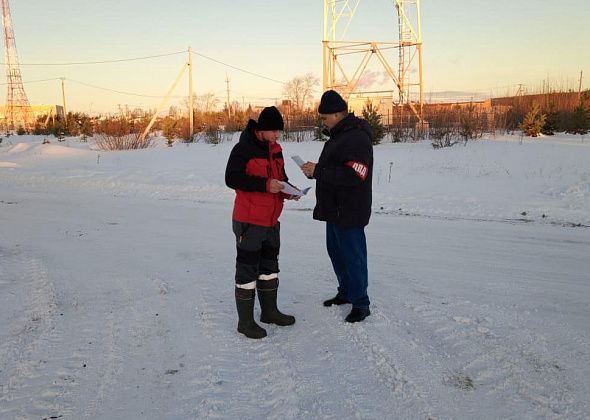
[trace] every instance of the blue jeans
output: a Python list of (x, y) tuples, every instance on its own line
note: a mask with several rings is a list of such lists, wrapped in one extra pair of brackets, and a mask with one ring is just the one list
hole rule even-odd
[(364, 228), (343, 228), (331, 223), (326, 223), (326, 238), (327, 250), (333, 266), (338, 282), (338, 296), (347, 299), (352, 303), (353, 307), (363, 308), (367, 308), (371, 305), (367, 294), (368, 282), (367, 253), (366, 239)]

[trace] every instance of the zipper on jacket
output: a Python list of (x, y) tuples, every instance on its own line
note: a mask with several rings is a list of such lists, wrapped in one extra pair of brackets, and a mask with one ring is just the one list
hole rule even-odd
[[(269, 179), (273, 179), (273, 165), (272, 150), (271, 143), (268, 143), (268, 153), (269, 165), (267, 169), (267, 170), (269, 174)], [(273, 222), (275, 218), (275, 215), (277, 211), (277, 197), (273, 196), (273, 211), (271, 217), (271, 222)], [(277, 194), (272, 194), (274, 195), (279, 194), (281, 193), (275, 193)]]

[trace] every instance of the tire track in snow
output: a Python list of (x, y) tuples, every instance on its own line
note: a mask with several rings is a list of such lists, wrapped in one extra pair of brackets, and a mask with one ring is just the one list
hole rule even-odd
[(55, 290), (42, 263), (21, 251), (7, 257), (5, 252), (2, 256), (5, 269), (25, 288), (24, 306), (17, 317), (11, 321), (12, 326), (8, 340), (0, 346), (1, 386), (0, 402), (2, 402), (0, 410), (1, 417), (23, 418), (56, 416), (71, 412), (71, 402), (67, 398), (71, 385), (61, 371), (56, 372), (55, 351), (62, 339), (61, 333), (56, 327), (55, 317), (57, 304)]
[[(447, 372), (437, 372), (443, 375), (442, 383), (465, 391), (481, 389), (472, 396), (466, 395), (466, 405), (476, 411), (480, 403), (494, 407), (501, 407), (502, 413), (528, 412), (532, 418), (537, 416), (564, 417), (582, 415), (588, 409), (587, 403), (579, 401), (574, 405), (576, 391), (569, 381), (561, 361), (554, 360), (544, 354), (563, 354), (561, 350), (547, 352), (547, 344), (541, 334), (524, 327), (526, 321), (518, 315), (509, 315), (501, 308), (492, 308), (467, 301), (445, 302), (443, 306), (440, 302), (402, 303), (404, 315), (414, 327), (419, 329), (419, 336), (429, 338), (422, 344), (434, 358), (447, 362)], [(575, 345), (568, 351), (573, 352), (580, 348)], [(485, 316), (486, 312), (492, 313), (495, 319)], [(463, 382), (460, 378), (470, 378), (468, 383)], [(569, 344), (560, 345), (564, 351)], [(566, 338), (565, 343), (573, 342)]]
[[(261, 410), (258, 414), (261, 418), (278, 419), (301, 418), (297, 389), (306, 388), (298, 382), (297, 373), (281, 345), (272, 336), (284, 333), (275, 326), (262, 324), (270, 336), (260, 340), (254, 340), (244, 337), (236, 331), (237, 322), (232, 288), (224, 288), (223, 293), (228, 292), (223, 305), (233, 305), (226, 310), (220, 311), (219, 304), (212, 304), (220, 301), (207, 286), (199, 290), (199, 303), (196, 308), (197, 334), (202, 332), (209, 344), (207, 359), (201, 361), (195, 376), (190, 382), (191, 389), (182, 405), (186, 406), (191, 401), (194, 408), (190, 414), (200, 418), (222, 418), (243, 416), (245, 407), (252, 411), (253, 405)], [(254, 314), (258, 318), (258, 310)]]
[[(79, 404), (81, 418), (93, 418), (100, 414), (102, 406), (112, 394), (120, 371), (122, 362), (121, 341), (121, 333), (123, 329), (122, 318), (118, 316), (116, 304), (107, 301), (104, 295), (91, 304), (96, 308), (105, 312), (85, 314), (77, 319), (82, 318), (80, 328), (84, 335), (83, 346), (78, 354), (73, 355), (80, 362), (84, 362), (89, 378), (85, 379), (84, 390), (80, 393), (86, 399)], [(98, 319), (102, 320), (99, 325)]]
[[(394, 327), (390, 319), (373, 305), (372, 314), (362, 323), (349, 324), (344, 321), (341, 314), (336, 317), (338, 324), (335, 328), (341, 328), (344, 342), (351, 341), (361, 354), (377, 382), (384, 388), (384, 393), (389, 396), (392, 407), (390, 413), (397, 418), (405, 418), (409, 417), (427, 419), (436, 418), (428, 401), (420, 387), (410, 379), (403, 366), (403, 355), (394, 358), (390, 354), (397, 354), (385, 344), (379, 343), (377, 331), (390, 330)], [(397, 341), (402, 341), (400, 335), (396, 335)], [(350, 307), (346, 304), (347, 312)]]
[(91, 418), (96, 416), (101, 405), (107, 398), (116, 379), (121, 358), (117, 343), (120, 329), (113, 305), (106, 315), (94, 311), (110, 307), (105, 297), (98, 297), (82, 307), (76, 296), (61, 296), (56, 292), (42, 263), (33, 257), (22, 254), (12, 260), (11, 267), (20, 274), (19, 281), (27, 285), (27, 303), (19, 318), (13, 321), (13, 338), (2, 345), (0, 352), (0, 366), (10, 366), (2, 369), (2, 387), (0, 417), (9, 416), (16, 418), (46, 418), (63, 416), (63, 418)]

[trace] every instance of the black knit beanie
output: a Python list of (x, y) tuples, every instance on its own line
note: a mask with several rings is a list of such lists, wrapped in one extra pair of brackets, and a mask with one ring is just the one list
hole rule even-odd
[(265, 107), (260, 114), (258, 120), (257, 129), (261, 131), (265, 131), (284, 130), (284, 122), (282, 117), (279, 111), (274, 105), (270, 107)]
[(344, 100), (339, 93), (333, 90), (329, 90), (323, 93), (318, 109), (318, 113), (323, 114), (332, 114), (343, 111), (346, 111), (348, 108), (347, 104)]

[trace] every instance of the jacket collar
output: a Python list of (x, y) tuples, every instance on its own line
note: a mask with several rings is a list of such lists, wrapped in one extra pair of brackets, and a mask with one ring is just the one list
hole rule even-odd
[(246, 127), (240, 136), (239, 142), (248, 142), (253, 144), (259, 147), (264, 149), (268, 149), (268, 142), (262, 141), (256, 137), (255, 130), (257, 126), (257, 122), (250, 118)]
[(354, 122), (359, 119), (352, 114), (354, 113), (350, 113), (329, 130), (327, 129), (324, 130), (324, 134), (328, 135), (332, 138), (340, 133), (345, 131), (352, 127)]

